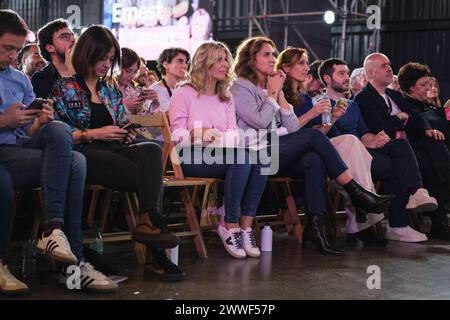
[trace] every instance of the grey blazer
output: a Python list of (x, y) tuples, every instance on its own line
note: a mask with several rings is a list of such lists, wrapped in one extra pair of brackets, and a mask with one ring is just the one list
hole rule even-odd
[(259, 88), (247, 79), (242, 78), (238, 78), (233, 84), (231, 88), (231, 92), (234, 98), (238, 127), (243, 130), (252, 129), (258, 130), (259, 129), (275, 130), (278, 128), (284, 127), (289, 134), (300, 129), (298, 120), (293, 110), (280, 109), (280, 107), (273, 99), (269, 99), (267, 92)]

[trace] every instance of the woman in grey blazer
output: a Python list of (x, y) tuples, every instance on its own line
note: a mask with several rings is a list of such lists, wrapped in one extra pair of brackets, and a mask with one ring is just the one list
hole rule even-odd
[(356, 210), (357, 222), (367, 221), (367, 211), (379, 213), (386, 211), (390, 203), (391, 196), (380, 196), (363, 188), (354, 180), (345, 164), (331, 143), (318, 129), (300, 129), (299, 123), (291, 105), (286, 101), (282, 88), (286, 75), (281, 71), (275, 72), (274, 44), (272, 40), (262, 37), (255, 37), (244, 40), (238, 48), (235, 60), (235, 72), (238, 77), (231, 89), (235, 102), (238, 128), (245, 130), (266, 130), (280, 139), (278, 152), (272, 148), (272, 162), (279, 161), (279, 168), (278, 175), (304, 179), (305, 189), (305, 208), (308, 219), (308, 223), (303, 233), (303, 247), (308, 243), (312, 243), (324, 254), (340, 255), (344, 253), (330, 246), (324, 234), (322, 219), (325, 212), (327, 176), (345, 189), (349, 195)]

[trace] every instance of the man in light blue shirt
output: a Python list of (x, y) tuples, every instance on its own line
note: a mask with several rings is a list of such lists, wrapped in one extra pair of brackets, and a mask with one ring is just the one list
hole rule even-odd
[[(31, 84), (24, 74), (10, 67), (14, 58), (23, 46), (28, 29), (25, 23), (15, 12), (8, 10), (0, 10), (0, 164), (1, 174), (7, 178), (0, 180), (0, 188), (7, 194), (12, 194), (12, 188), (19, 189), (41, 187), (43, 195), (43, 204), (45, 217), (44, 232), (37, 244), (38, 250), (65, 264), (65, 269), (70, 264), (78, 264), (83, 282), (82, 289), (98, 292), (112, 292), (118, 289), (117, 284), (111, 282), (102, 274), (94, 270), (90, 263), (84, 263), (81, 225), (82, 215), (84, 186), (86, 174), (86, 162), (84, 156), (77, 152), (72, 151), (72, 137), (69, 127), (60, 121), (54, 121), (54, 113), (51, 101), (44, 102), (38, 110), (29, 110), (23, 109), (35, 99)], [(9, 223), (0, 225), (0, 293), (21, 293), (27, 290), (26, 285), (14, 278), (3, 264), (3, 255), (9, 229)], [(0, 207), (0, 222), (9, 220), (12, 208), (10, 204), (8, 208)]]

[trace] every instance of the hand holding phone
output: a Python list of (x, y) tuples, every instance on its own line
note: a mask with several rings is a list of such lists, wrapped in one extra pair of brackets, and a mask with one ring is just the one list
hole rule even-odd
[(140, 124), (134, 123), (129, 123), (122, 127), (122, 129), (127, 130), (129, 133), (132, 130), (138, 129), (142, 127)]
[(36, 98), (27, 108), (26, 106), (26, 110), (42, 110), (44, 108), (44, 104), (48, 102), (47, 101), (46, 99)]

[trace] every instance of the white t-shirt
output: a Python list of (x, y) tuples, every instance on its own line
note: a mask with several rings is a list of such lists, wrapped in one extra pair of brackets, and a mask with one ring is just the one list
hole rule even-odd
[[(158, 96), (159, 104), (159, 110), (152, 110), (149, 112), (154, 113), (159, 111), (162, 112), (167, 112), (169, 108), (169, 104), (170, 98), (167, 88), (164, 86), (159, 85), (156, 81), (148, 88), (156, 91)], [(175, 89), (171, 89), (172, 94), (177, 90)]]

